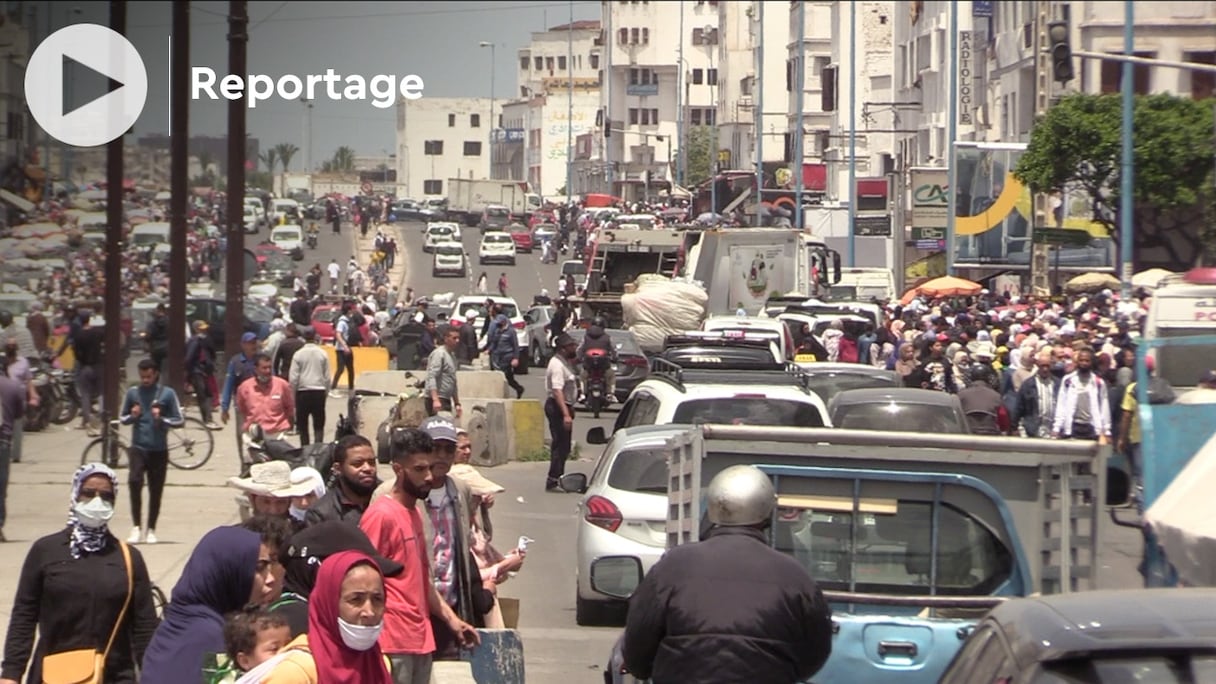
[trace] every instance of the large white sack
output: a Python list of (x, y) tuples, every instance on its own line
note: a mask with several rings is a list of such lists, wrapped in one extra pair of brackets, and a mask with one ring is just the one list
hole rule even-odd
[(675, 282), (660, 276), (639, 278), (636, 292), (623, 295), (621, 300), (625, 325), (632, 330), (644, 350), (661, 350), (665, 336), (699, 328), (705, 313), (708, 295), (701, 287), (685, 282)]

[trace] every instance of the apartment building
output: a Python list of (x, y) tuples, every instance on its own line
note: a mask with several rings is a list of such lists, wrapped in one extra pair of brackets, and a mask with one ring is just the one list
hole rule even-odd
[(445, 196), (448, 191), (447, 182), (448, 178), (488, 178), (490, 171), (489, 145), (491, 140), (490, 110), (492, 101), (488, 98), (435, 98), (400, 101), (397, 106), (396, 159), (398, 183), (406, 197)]
[(0, 120), (4, 126), (0, 164), (6, 166), (25, 157), (32, 140), (31, 131), (33, 122), (28, 116), (24, 96), (25, 65), (29, 55), (29, 31), (20, 24), (16, 13), (11, 16), (0, 16), (0, 58), (4, 59), (0, 67)]
[[(755, 162), (757, 104), (762, 115), (762, 162), (781, 166), (790, 161), (787, 117), (791, 93), (781, 78), (787, 57), (785, 48), (790, 28), (784, 4), (755, 2), (724, 2), (719, 4), (719, 29), (722, 36), (717, 106), (718, 118), (718, 148), (725, 151), (721, 155), (727, 168), (753, 169)], [(757, 79), (757, 59), (763, 60), (759, 73), (765, 80), (761, 84)], [(763, 55), (757, 55), (757, 43), (764, 43)], [(759, 102), (760, 90), (763, 90), (763, 102)]]
[[(894, 101), (917, 104), (899, 110), (899, 128), (904, 131), (896, 134), (895, 148), (900, 168), (925, 165), (947, 165), (950, 147), (947, 137), (950, 90), (950, 18), (951, 2), (926, 2), (915, 0), (899, 3), (894, 16)], [(996, 5), (1031, 5), (1031, 2), (987, 3), (959, 0), (957, 4), (959, 36), (972, 38), (972, 46), (960, 45), (960, 55), (965, 47), (974, 51), (975, 12)], [(965, 85), (960, 78), (960, 86), (967, 85), (973, 97), (959, 99), (957, 130), (959, 140), (976, 140), (975, 110), (978, 105), (973, 93), (984, 91), (973, 81)], [(978, 75), (972, 68), (969, 73), (972, 80)]]
[(528, 181), (533, 189), (545, 196), (557, 195), (567, 184), (567, 166), (575, 156), (572, 151), (574, 137), (594, 132), (601, 99), (600, 89), (604, 58), (600, 20), (583, 20), (533, 33), (530, 45), (519, 50), (518, 98), (504, 104), (502, 111), (502, 131), (497, 132), (495, 177)]
[[(805, 69), (802, 116), (804, 161), (826, 164), (825, 200), (848, 202), (850, 195), (849, 184), (851, 124), (855, 124), (856, 177), (880, 177), (891, 171), (895, 131), (915, 129), (907, 119), (913, 107), (899, 103), (893, 92), (895, 68), (893, 46), (896, 6), (895, 2), (792, 2), (789, 15), (790, 36), (785, 88), (790, 93), (788, 130), (792, 133), (798, 127), (797, 78), (799, 68)], [(852, 63), (852, 41), (856, 39), (856, 65)], [(850, 105), (850, 91), (855, 83), (856, 100)], [(799, 22), (803, 41), (799, 50)], [(854, 117), (850, 122), (850, 106)]]
[(608, 46), (603, 100), (611, 135), (604, 140), (603, 165), (606, 173), (598, 179), (599, 190), (632, 199), (640, 197), (648, 171), (654, 180), (665, 181), (673, 176), (678, 183), (686, 166), (680, 144), (692, 127), (717, 125), (720, 82), (722, 30), (719, 2), (706, 0), (669, 2), (630, 1), (603, 1), (604, 40)]

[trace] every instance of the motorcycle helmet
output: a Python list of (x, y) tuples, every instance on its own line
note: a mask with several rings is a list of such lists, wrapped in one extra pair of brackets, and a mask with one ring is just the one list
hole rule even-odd
[(13, 323), (13, 315), (10, 311), (6, 310), (0, 310), (0, 328), (5, 328)]
[(598, 327), (603, 329), (607, 329), (608, 325), (606, 319), (601, 315), (596, 315), (590, 323), (590, 327)]
[(737, 465), (726, 468), (713, 478), (706, 490), (707, 517), (711, 523), (721, 526), (749, 526), (758, 524), (770, 519), (776, 506), (777, 496), (771, 480), (762, 470), (750, 465)]

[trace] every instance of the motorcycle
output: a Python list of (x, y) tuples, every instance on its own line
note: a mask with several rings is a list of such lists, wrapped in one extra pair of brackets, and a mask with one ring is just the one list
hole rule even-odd
[(52, 378), (46, 366), (40, 363), (32, 364), (32, 383), (40, 401), (37, 406), (29, 406), (25, 417), (24, 430), (32, 432), (43, 431), (51, 422), (51, 412), (53, 397)]
[(316, 249), (318, 245), (319, 234), (319, 230), (316, 226), (316, 224), (311, 224), (306, 234), (306, 243), (309, 249)]
[(585, 352), (583, 364), (587, 374), (587, 380), (585, 389), (586, 405), (595, 418), (599, 418), (602, 410), (608, 405), (609, 401), (607, 394), (607, 371), (613, 362), (606, 351), (602, 349), (590, 349)]
[(51, 423), (58, 425), (64, 425), (72, 422), (78, 414), (80, 409), (80, 402), (76, 387), (74, 372), (53, 368), (49, 370), (50, 380), (49, 386), (50, 394), (49, 401), (44, 398), (45, 410)]

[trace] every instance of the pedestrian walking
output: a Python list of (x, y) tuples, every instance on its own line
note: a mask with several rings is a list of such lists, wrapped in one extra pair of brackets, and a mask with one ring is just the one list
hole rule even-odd
[(504, 373), (507, 383), (517, 393), (517, 399), (521, 398), (524, 392), (523, 386), (519, 384), (515, 377), (515, 371), (520, 361), (520, 349), (516, 333), (514, 328), (505, 314), (499, 313), (487, 337), (487, 350), (494, 370), (498, 370)]
[(19, 382), (10, 378), (7, 373), (8, 355), (0, 356), (0, 361), (5, 367), (0, 374), (0, 542), (6, 542), (3, 529), (6, 519), (6, 502), (15, 424), (25, 417), (27, 391)]
[(505, 272), (502, 272), (498, 281), (498, 289), (500, 296), (505, 297), (507, 296), (507, 289), (508, 283), (507, 278)]
[(476, 294), (488, 294), (488, 274), (483, 270), (478, 279), (476, 285)]
[(209, 429), (217, 430), (222, 427), (214, 421), (213, 410), (217, 397), (215, 373), (216, 367), (216, 353), (209, 336), (209, 326), (205, 320), (195, 320), (192, 325), (194, 334), (187, 344), (185, 363), (187, 379), (194, 392), (202, 420)]
[[(7, 363), (6, 376), (20, 385), (25, 393), (27, 413), (40, 405), (40, 396), (34, 385), (32, 369), (29, 358), (20, 355), (17, 341), (11, 338), (6, 343), (4, 356)], [(23, 453), (23, 439), (26, 417), (18, 417), (13, 420), (11, 450), (10, 459), (13, 464), (21, 461)]]
[(354, 377), (353, 348), (362, 345), (362, 334), (361, 327), (356, 321), (352, 312), (356, 309), (354, 304), (348, 302), (343, 304), (343, 311), (335, 326), (335, 337), (334, 342), (337, 361), (337, 366), (332, 379), (331, 392), (336, 392), (338, 383), (344, 370), (347, 372), (348, 390), (353, 392)]
[(713, 478), (706, 489), (706, 517), (713, 526), (703, 541), (670, 549), (644, 577), (631, 598), (622, 644), (625, 668), (635, 677), (659, 684), (678, 682), (717, 683), (806, 681), (821, 669), (831, 654), (833, 630), (831, 610), (819, 587), (799, 561), (769, 546), (768, 533), (778, 499), (770, 477), (753, 465), (738, 465), (727, 468)]
[(574, 405), (577, 395), (578, 376), (572, 365), (577, 353), (578, 343), (570, 336), (564, 333), (559, 335), (555, 341), (556, 352), (550, 360), (545, 374), (545, 387), (546, 399), (544, 407), (551, 439), (550, 449), (551, 459), (545, 487), (547, 492), (560, 492), (560, 478), (564, 475), (565, 465), (572, 448)]
[(430, 353), (427, 363), (427, 377), (425, 383), (425, 392), (429, 400), (427, 404), (428, 416), (433, 416), (442, 411), (452, 412), (458, 419), (461, 414), (461, 406), (458, 393), (457, 378), (458, 367), (455, 354), (460, 344), (460, 331), (454, 327), (448, 327), (444, 332), (443, 345), (436, 348)]
[(288, 379), (295, 394), (296, 416), (295, 423), (300, 436), (301, 447), (310, 444), (309, 420), (318, 443), (324, 442), (324, 428), (326, 420), (326, 404), (327, 392), (330, 386), (330, 371), (328, 354), (316, 342), (316, 331), (311, 327), (305, 327), (303, 336), (304, 344), (292, 357)]
[(331, 259), (331, 261), (327, 267), (327, 273), (330, 283), (330, 293), (337, 293), (340, 284), (341, 274), (341, 268), (335, 257)]
[[(155, 361), (148, 357), (140, 361), (138, 368), (140, 382), (128, 389), (120, 413), (120, 423), (132, 426), (131, 446), (128, 451), (130, 463), (129, 476), (131, 511), (134, 525), (127, 539), (128, 544), (146, 543), (153, 544), (158, 542), (155, 531), (160, 511), (168, 466), (168, 431), (184, 423), (181, 407), (174, 389), (160, 385), (160, 372)], [(149, 504), (146, 526), (142, 524), (142, 496), (145, 474), (148, 482)]]
[(99, 410), (104, 412), (105, 398), (102, 392), (102, 377), (104, 370), (104, 329), (91, 326), (91, 311), (82, 310), (79, 317), (81, 328), (74, 337), (73, 349), (76, 363), (76, 383), (81, 411), (82, 422), (80, 428), (88, 431), (89, 436), (96, 436), (100, 434), (93, 413), (93, 402), (97, 400)]
[[(227, 425), (230, 418), (230, 409), (238, 388), (247, 380), (253, 377), (256, 369), (256, 357), (259, 353), (257, 335), (248, 331), (241, 336), (241, 352), (229, 360), (220, 402), (222, 424)], [(238, 457), (242, 473), (247, 466), (248, 456), (245, 452), (243, 427), (246, 421), (238, 402), (236, 413), (237, 430), (235, 432)]]

